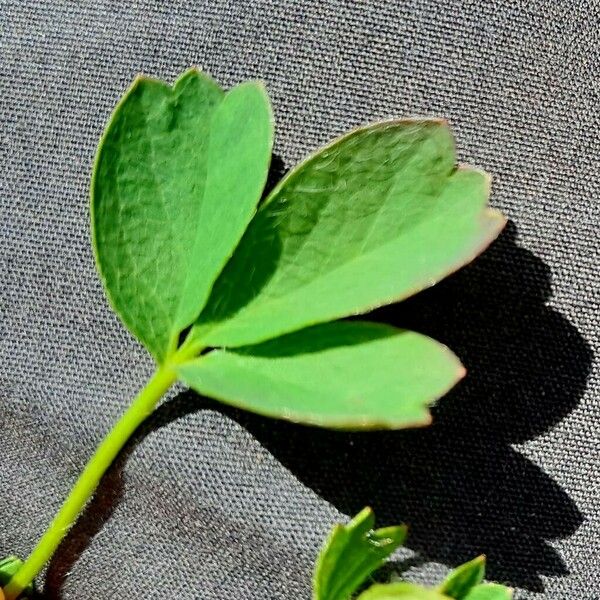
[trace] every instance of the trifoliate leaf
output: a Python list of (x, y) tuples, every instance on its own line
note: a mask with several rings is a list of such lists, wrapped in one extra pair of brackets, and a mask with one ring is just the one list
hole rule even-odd
[(195, 70), (189, 70), (172, 87), (153, 79), (139, 77), (117, 106), (99, 145), (91, 188), (92, 232), (98, 267), (113, 307), (128, 327), (161, 363), (175, 349), (180, 332), (194, 321), (203, 307), (214, 281), (230, 256), (252, 217), (266, 180), (272, 145), (273, 125), (269, 102), (262, 84), (247, 82), (225, 93), (210, 78)]
[(353, 131), (333, 142), (297, 166), (273, 190), (252, 221), (235, 252), (215, 284), (207, 304), (191, 334), (203, 346), (240, 346), (258, 342), (314, 324), (368, 311), (376, 307), (400, 300), (429, 286), (474, 258), (495, 238), (506, 222), (501, 214), (487, 206), (489, 179), (485, 172), (463, 167), (456, 169), (453, 138), (445, 122), (432, 120), (386, 121)]
[(439, 586), (438, 590), (447, 596), (456, 600), (464, 600), (469, 592), (476, 586), (482, 582), (485, 575), (485, 556), (482, 555), (458, 567), (451, 572), (443, 583)]
[(375, 518), (371, 509), (365, 508), (347, 525), (337, 525), (332, 531), (317, 560), (314, 578), (314, 600), (348, 600), (351, 596), (374, 571), (382, 565), (385, 561), (403, 542), (406, 536), (406, 527), (400, 526), (373, 530)]
[(215, 350), (178, 367), (179, 378), (198, 392), (244, 409), (270, 416), (321, 426), (350, 429), (371, 428), (398, 428), (427, 424), (430, 420), (427, 406), (453, 386), (465, 371), (458, 360), (446, 347), (422, 335), (381, 324), (351, 321), (342, 321), (311, 327), (258, 345), (229, 350)]
[(473, 588), (464, 598), (464, 600), (511, 600), (513, 596), (511, 589), (502, 585), (490, 583), (491, 584), (481, 584)]
[(448, 597), (436, 591), (413, 584), (404, 582), (389, 584), (380, 584), (374, 585), (358, 596), (358, 600), (448, 600)]

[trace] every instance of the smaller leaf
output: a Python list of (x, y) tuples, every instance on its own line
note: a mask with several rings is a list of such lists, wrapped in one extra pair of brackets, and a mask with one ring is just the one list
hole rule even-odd
[(475, 586), (464, 598), (464, 600), (511, 600), (513, 596), (512, 590), (505, 586), (491, 583), (493, 584), (483, 584)]
[(374, 585), (360, 595), (357, 600), (446, 600), (449, 598), (435, 590), (429, 589), (413, 584), (404, 582), (389, 584), (380, 584)]
[(456, 600), (464, 600), (469, 592), (476, 586), (482, 582), (485, 574), (485, 556), (482, 555), (458, 567), (451, 572), (443, 583), (439, 586), (438, 590), (442, 593)]
[(177, 367), (179, 378), (199, 393), (259, 414), (324, 427), (343, 429), (396, 429), (429, 424), (431, 419), (427, 407), (451, 388), (465, 373), (459, 361), (446, 347), (423, 335), (375, 323), (353, 321), (329, 323), (308, 328), (258, 345), (235, 349), (215, 350)]
[(394, 526), (373, 530), (375, 518), (373, 511), (369, 508), (365, 508), (348, 525), (337, 525), (332, 531), (317, 560), (314, 577), (314, 600), (348, 600), (361, 584), (404, 542), (407, 530), (406, 526)]
[(268, 97), (261, 82), (246, 82), (225, 93), (211, 78), (191, 68), (172, 85), (139, 76), (117, 106), (100, 141), (90, 189), (92, 237), (98, 268), (112, 306), (128, 328), (146, 347), (160, 364), (164, 363), (176, 348), (180, 333), (196, 319), (202, 310), (216, 279), (233, 252), (254, 214), (267, 177), (273, 140), (273, 117)]

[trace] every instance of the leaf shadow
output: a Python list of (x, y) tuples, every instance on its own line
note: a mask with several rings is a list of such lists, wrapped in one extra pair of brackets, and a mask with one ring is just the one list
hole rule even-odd
[(279, 154), (273, 153), (271, 157), (271, 161), (266, 181), (261, 200), (262, 203), (274, 188), (284, 177), (289, 169), (287, 169), (283, 160)]
[(573, 500), (549, 475), (512, 446), (543, 434), (573, 411), (584, 391), (592, 360), (591, 348), (564, 316), (545, 304), (551, 295), (550, 270), (540, 259), (516, 244), (516, 227), (511, 223), (496, 243), (477, 261), (436, 286), (402, 303), (374, 312), (367, 318), (421, 331), (449, 345), (462, 359), (469, 371), (467, 378), (434, 408), (434, 424), (427, 429), (395, 432), (350, 433), (318, 429), (272, 420), (222, 405), (188, 391), (161, 405), (139, 430), (104, 477), (97, 492), (63, 542), (48, 567), (44, 596), (47, 600), (61, 600), (64, 581), (80, 555), (113, 512), (123, 493), (122, 472), (129, 453), (151, 432), (198, 410), (215, 409), (243, 426), (304, 484), (350, 517), (368, 504), (374, 508), (380, 525), (407, 522), (411, 528), (407, 545), (417, 553), (416, 564), (433, 560), (453, 567), (484, 552), (488, 557), (488, 578), (541, 593), (545, 589), (540, 576), (563, 576), (570, 571), (549, 541), (572, 535), (584, 520)]
[(546, 304), (551, 294), (550, 269), (538, 258), (516, 244), (516, 228), (511, 222), (499, 240), (479, 259), (440, 284), (404, 302), (372, 313), (369, 319), (414, 329), (446, 343), (461, 357), (469, 372), (468, 377), (433, 409), (434, 423), (429, 429), (397, 432), (344, 433), (313, 429), (284, 422), (275, 427), (268, 420), (246, 413), (227, 410), (299, 479), (346, 515), (353, 515), (365, 505), (373, 506), (381, 525), (405, 522), (411, 527), (407, 545), (427, 559), (455, 566), (484, 552), (488, 557), (488, 577), (497, 581), (539, 592), (545, 590), (540, 576), (568, 575), (568, 567), (548, 541), (570, 536), (584, 520), (572, 499), (549, 475), (512, 446), (543, 434), (573, 411), (584, 391), (593, 358), (590, 347), (568, 320)]

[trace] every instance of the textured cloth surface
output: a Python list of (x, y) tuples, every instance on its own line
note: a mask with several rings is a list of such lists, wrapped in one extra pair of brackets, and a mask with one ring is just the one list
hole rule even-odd
[(445, 116), (455, 129), (460, 159), (483, 167), (494, 175), (493, 203), (512, 220), (506, 232), (482, 258), (434, 289), (372, 317), (429, 333), (449, 344), (465, 362), (470, 376), (436, 408), (435, 424), (427, 430), (384, 434), (345, 434), (309, 429), (228, 411), (176, 389), (105, 478), (97, 495), (46, 570), (47, 598), (309, 599), (313, 558), (332, 523), (371, 503), (383, 523), (405, 521), (412, 526), (408, 544), (390, 569), (416, 581), (435, 582), (449, 567), (485, 551), (489, 558), (489, 577), (516, 586), (518, 598), (600, 599), (600, 367), (594, 356), (600, 347), (599, 157), (600, 3), (545, 0), (440, 2), (428, 1), (213, 1), (0, 0), (0, 555), (30, 552), (94, 448), (153, 369), (150, 358), (110, 312), (95, 273), (88, 232), (88, 181), (96, 143), (115, 103), (138, 71), (170, 80), (193, 63), (202, 67), (226, 87), (253, 76), (266, 80), (277, 118), (276, 169), (288, 168), (309, 151), (350, 127), (380, 118), (417, 115)]

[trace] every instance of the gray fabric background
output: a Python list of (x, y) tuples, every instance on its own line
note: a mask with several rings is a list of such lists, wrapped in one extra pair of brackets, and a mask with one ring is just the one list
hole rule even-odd
[(82, 600), (94, 598), (267, 599), (309, 598), (310, 574), (315, 554), (331, 524), (371, 502), (384, 523), (406, 521), (412, 525), (409, 549), (399, 554), (395, 568), (414, 580), (432, 582), (449, 567), (485, 551), (490, 559), (490, 576), (518, 587), (518, 598), (600, 599), (600, 366), (594, 356), (600, 347), (599, 225), (599, 1), (295, 1), (259, 0), (145, 2), (0, 0), (0, 554), (29, 552), (99, 441), (152, 370), (151, 360), (109, 311), (95, 273), (89, 245), (87, 187), (96, 144), (114, 103), (139, 71), (170, 80), (193, 63), (205, 68), (225, 87), (254, 76), (266, 80), (277, 114), (277, 168), (287, 168), (316, 146), (356, 124), (391, 116), (432, 115), (447, 117), (455, 128), (461, 160), (482, 166), (495, 176), (492, 202), (511, 218), (510, 227), (484, 257), (440, 286), (405, 303), (379, 312), (375, 318), (429, 332), (454, 347), (471, 371), (466, 381), (440, 403), (433, 428), (417, 432), (353, 435), (312, 430), (227, 411), (179, 390), (144, 429), (103, 483), (98, 495), (48, 568), (47, 597)]

